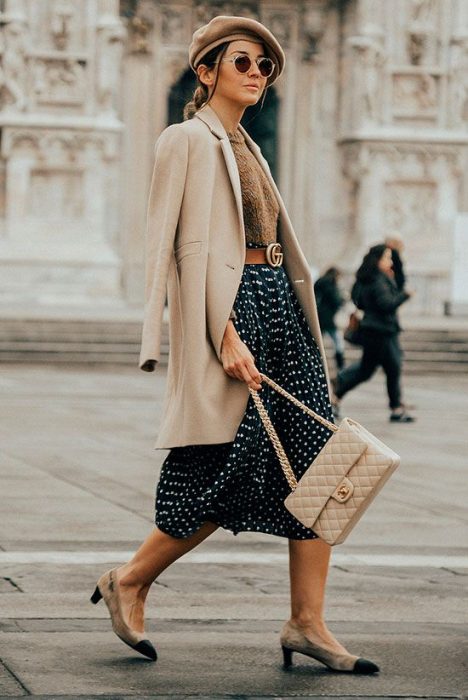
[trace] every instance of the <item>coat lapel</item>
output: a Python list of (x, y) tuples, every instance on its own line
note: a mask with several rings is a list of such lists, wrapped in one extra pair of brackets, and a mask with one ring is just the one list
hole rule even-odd
[(226, 131), (221, 121), (215, 111), (210, 105), (207, 105), (196, 112), (194, 116), (198, 118), (208, 125), (211, 131), (221, 142), (221, 146), (228, 173), (234, 193), (240, 225), (240, 232), (244, 233), (243, 208), (241, 186), (237, 165)]
[[(206, 123), (212, 132), (220, 139), (222, 149), (230, 179), (233, 189), (242, 232), (244, 235), (244, 228), (242, 194), (241, 187), (237, 163), (225, 129), (221, 121), (215, 111), (209, 104), (203, 107), (194, 115)], [(239, 125), (239, 129), (243, 135), (249, 148), (259, 163), (271, 185), (279, 204), (281, 210), (283, 211), (284, 205), (276, 185), (258, 146), (249, 135), (242, 125)]]
[(234, 192), (240, 225), (240, 231), (244, 232), (244, 226), (243, 209), (241, 185), (237, 164), (228, 137), (227, 136), (221, 139), (221, 146), (225, 160), (228, 172)]
[[(309, 270), (308, 263), (297, 241), (291, 221), (285, 205), (270, 170), (267, 162), (264, 158), (259, 147), (249, 135), (242, 125), (238, 126), (245, 138), (247, 145), (256, 158), (265, 173), (279, 204), (278, 240), (282, 245), (286, 254), (285, 267), (291, 279), (304, 278), (305, 271)], [(223, 153), (235, 197), (240, 224), (241, 245), (245, 248), (245, 235), (243, 215), (242, 195), (239, 175), (236, 160), (224, 126), (215, 111), (210, 105), (206, 105), (194, 115), (206, 123), (212, 132), (220, 139)], [(299, 286), (298, 291), (299, 296), (303, 292)]]

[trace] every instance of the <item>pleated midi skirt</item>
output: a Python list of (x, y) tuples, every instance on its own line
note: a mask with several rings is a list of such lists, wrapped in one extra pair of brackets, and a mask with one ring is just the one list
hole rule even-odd
[[(279, 461), (250, 395), (245, 412), (233, 442), (204, 445), (192, 445), (172, 448), (163, 462), (156, 491), (155, 523), (160, 530), (176, 538), (185, 538), (196, 532), (204, 522), (210, 521), (236, 534), (242, 531), (256, 531), (297, 540), (317, 538), (314, 531), (304, 526), (287, 511), (283, 503), (290, 490)], [(234, 324), (241, 339), (253, 354), (257, 368), (317, 412), (333, 423), (333, 417), (321, 355), (284, 267), (272, 268), (266, 264), (245, 264), (234, 306), (237, 317)], [(263, 382), (259, 393), (281, 441), (297, 479), (301, 477), (331, 435), (330, 431)]]

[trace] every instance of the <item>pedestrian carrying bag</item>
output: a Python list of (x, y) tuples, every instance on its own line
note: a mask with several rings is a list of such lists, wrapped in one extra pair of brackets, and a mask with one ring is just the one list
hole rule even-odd
[(348, 324), (344, 331), (344, 336), (345, 340), (351, 344), (360, 346), (363, 344), (362, 339), (361, 319), (362, 315), (358, 310), (354, 310), (349, 317)]
[(272, 443), (291, 491), (283, 503), (294, 517), (330, 545), (340, 544), (344, 541), (391, 475), (400, 464), (400, 457), (392, 450), (356, 421), (345, 417), (338, 427), (318, 414), (262, 373), (263, 380), (275, 390), (331, 431), (332, 435), (298, 482), (291, 466), (258, 392), (249, 387), (250, 391), (263, 424)]

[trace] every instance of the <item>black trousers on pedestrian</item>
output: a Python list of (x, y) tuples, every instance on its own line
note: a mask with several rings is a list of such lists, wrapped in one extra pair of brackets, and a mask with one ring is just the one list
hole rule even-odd
[(382, 367), (385, 373), (390, 410), (401, 406), (401, 389), (400, 384), (402, 357), (398, 334), (385, 334), (369, 329), (362, 329), (363, 353), (361, 359), (339, 372), (337, 376), (335, 393), (337, 397), (341, 398), (354, 387), (370, 379), (378, 367)]

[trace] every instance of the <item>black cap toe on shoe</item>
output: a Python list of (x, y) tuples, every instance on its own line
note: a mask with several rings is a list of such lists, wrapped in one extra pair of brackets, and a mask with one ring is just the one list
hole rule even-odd
[(378, 666), (372, 662), (368, 660), (363, 658), (359, 658), (355, 663), (353, 670), (353, 673), (360, 674), (364, 674), (368, 675), (379, 672), (380, 670)]
[(133, 647), (136, 651), (150, 659), (156, 662), (157, 658), (157, 654), (156, 650), (153, 645), (149, 640), (143, 640)]

